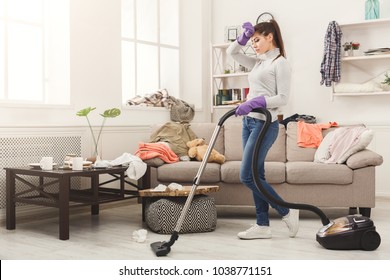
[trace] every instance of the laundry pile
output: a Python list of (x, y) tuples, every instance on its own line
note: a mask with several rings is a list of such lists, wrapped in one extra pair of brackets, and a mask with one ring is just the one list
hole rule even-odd
[[(362, 125), (339, 127), (327, 133), (320, 143), (315, 153), (314, 162), (321, 163), (334, 163), (341, 164), (345, 163), (350, 156), (364, 149), (369, 145), (373, 138), (373, 131), (369, 129)], [(314, 135), (311, 139), (316, 139), (317, 142), (320, 138)]]

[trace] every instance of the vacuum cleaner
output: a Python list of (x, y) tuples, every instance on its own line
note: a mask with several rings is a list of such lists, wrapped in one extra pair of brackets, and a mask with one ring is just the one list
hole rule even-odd
[[(257, 108), (252, 111), (260, 113), (265, 116), (265, 121), (262, 129), (255, 143), (254, 156), (252, 162), (252, 171), (255, 183), (260, 192), (270, 201), (280, 206), (292, 209), (296, 209), (305, 210), (313, 212), (319, 216), (323, 225), (316, 235), (316, 239), (325, 249), (344, 250), (362, 250), (371, 251), (377, 249), (381, 242), (380, 236), (377, 232), (373, 222), (370, 218), (358, 214), (345, 216), (331, 221), (329, 219), (322, 210), (315, 206), (307, 204), (292, 203), (277, 199), (268, 192), (262, 185), (258, 173), (258, 156), (262, 142), (269, 127), (272, 119), (270, 112), (266, 109), (262, 108)], [(200, 183), (200, 179), (206, 166), (207, 162), (222, 126), (227, 119), (235, 114), (235, 108), (224, 114), (219, 121), (212, 135), (208, 148), (193, 182), (191, 189), (169, 241), (155, 242), (150, 245), (156, 256), (165, 256), (171, 251), (171, 247), (179, 237), (179, 233), (184, 220), (194, 196), (196, 190)]]

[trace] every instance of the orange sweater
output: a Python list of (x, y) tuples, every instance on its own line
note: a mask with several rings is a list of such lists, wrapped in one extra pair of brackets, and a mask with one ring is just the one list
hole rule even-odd
[(312, 148), (318, 148), (323, 138), (322, 133), (322, 129), (327, 129), (333, 126), (338, 126), (337, 122), (332, 122), (320, 124), (312, 124), (306, 123), (303, 121), (299, 121), (297, 127), (297, 143), (299, 147)]
[(165, 162), (167, 163), (171, 163), (178, 162), (179, 160), (178, 156), (168, 147), (165, 145), (161, 143), (145, 143), (141, 142), (139, 143), (139, 147), (134, 154), (143, 160), (145, 160), (157, 157), (161, 159)]

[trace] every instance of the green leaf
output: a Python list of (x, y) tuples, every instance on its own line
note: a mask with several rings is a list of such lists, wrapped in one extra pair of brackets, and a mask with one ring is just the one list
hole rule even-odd
[(390, 78), (386, 72), (385, 76), (385, 80), (381, 83), (384, 84), (390, 85)]
[(86, 108), (85, 108), (81, 110), (76, 113), (77, 116), (86, 116), (92, 111), (96, 109), (96, 107), (88, 107)]
[(113, 109), (109, 109), (103, 112), (105, 113), (99, 115), (103, 116), (101, 117), (108, 118), (114, 118), (120, 115), (121, 113), (120, 109), (116, 108), (111, 108)]

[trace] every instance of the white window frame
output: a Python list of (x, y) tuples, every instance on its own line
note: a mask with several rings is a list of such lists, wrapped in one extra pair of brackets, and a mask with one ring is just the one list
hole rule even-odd
[[(137, 39), (137, 15), (136, 10), (137, 0), (134, 0), (134, 15), (133, 26), (134, 38), (125, 37), (122, 32), (121, 38), (122, 46), (122, 56), (123, 54), (123, 42), (129, 42), (134, 43), (134, 78), (133, 76), (134, 85), (132, 85), (133, 89), (133, 96), (125, 92), (124, 81), (125, 77), (123, 72), (123, 64), (122, 66), (122, 102), (125, 107), (128, 100), (136, 96), (143, 96), (152, 92), (137, 92), (137, 84), (138, 76), (137, 71), (138, 67), (140, 67), (137, 63), (137, 46), (141, 44), (156, 47), (157, 49), (157, 57), (158, 87), (156, 90), (166, 88), (161, 83), (161, 74), (164, 69), (161, 69), (161, 48), (177, 50), (178, 54), (177, 61), (178, 59), (178, 75), (177, 79), (178, 87), (177, 92), (173, 92), (168, 89), (168, 94), (175, 97), (180, 98), (181, 85), (180, 72), (181, 59), (180, 38), (180, 28), (179, 30), (180, 22), (180, 12), (178, 14), (178, 18), (177, 20), (178, 24), (177, 28), (178, 40), (178, 46), (168, 44), (164, 44), (160, 42), (160, 5), (164, 3), (164, 0), (157, 0), (158, 3), (157, 6), (158, 11), (157, 12), (158, 16), (157, 21), (157, 42), (153, 42)], [(178, 11), (180, 11), (180, 4), (180, 0), (178, 0)], [(126, 63), (122, 57), (122, 64)]]

